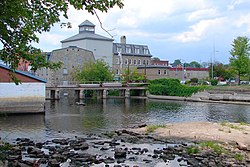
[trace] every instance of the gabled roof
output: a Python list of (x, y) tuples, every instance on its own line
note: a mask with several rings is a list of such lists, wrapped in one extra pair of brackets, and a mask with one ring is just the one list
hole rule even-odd
[[(46, 83), (47, 81), (43, 79), (29, 73), (23, 71), (17, 70), (15, 70), (15, 73), (28, 77), (36, 80), (40, 82), (42, 82)], [(7, 70), (11, 70), (10, 67), (6, 66), (7, 65), (0, 64), (0, 68), (3, 68)]]
[(79, 27), (84, 26), (96, 27), (95, 26), (95, 25), (88, 20), (86, 20), (80, 24)]
[(84, 33), (80, 33), (66, 39), (61, 41), (61, 43), (75, 41), (85, 39), (99, 40), (108, 41), (113, 41), (113, 39), (109, 38), (93, 33), (83, 32)]

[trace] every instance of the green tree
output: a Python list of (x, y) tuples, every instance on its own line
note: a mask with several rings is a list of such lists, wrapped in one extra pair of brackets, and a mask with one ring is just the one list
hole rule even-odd
[(139, 82), (146, 81), (146, 79), (145, 74), (141, 74), (137, 69), (128, 70), (127, 68), (124, 72), (123, 77), (123, 81), (130, 82)]
[(180, 59), (177, 59), (173, 61), (175, 62), (171, 65), (174, 67), (176, 67), (181, 64), (182, 64)]
[(195, 61), (191, 61), (193, 62), (190, 62), (190, 67), (197, 68), (201, 68), (201, 64)]
[(102, 81), (100, 82), (107, 81), (112, 81), (113, 79), (113, 75), (110, 71), (110, 66), (109, 68), (108, 64), (101, 60), (97, 60), (96, 62), (89, 62), (84, 64), (82, 69), (78, 69), (75, 74), (74, 77), (77, 81), (80, 81), (80, 83), (83, 83), (87, 81)]
[[(37, 36), (38, 33), (47, 32), (55, 23), (59, 23), (61, 18), (61, 13), (64, 18), (68, 18), (67, 14), (69, 6), (73, 6), (76, 10), (85, 10), (92, 14), (96, 14), (96, 10), (103, 12), (107, 12), (111, 8), (115, 6), (122, 8), (123, 6), (122, 0), (0, 0), (0, 43), (3, 47), (0, 53), (0, 60), (2, 60), (7, 64), (9, 64), (14, 71), (18, 66), (20, 59), (30, 62), (33, 71), (41, 67), (56, 68), (60, 67), (60, 63), (52, 64), (46, 61), (46, 57), (43, 56), (40, 49), (35, 48), (30, 44), (33, 42), (39, 42), (39, 38)], [(70, 24), (65, 24), (69, 26), (70, 28)]]
[(246, 37), (236, 37), (238, 38), (234, 39), (232, 46), (233, 47), (230, 52), (230, 53), (232, 56), (230, 59), (230, 66), (237, 72), (238, 78), (238, 84), (240, 84), (240, 79), (241, 75), (245, 74), (249, 74), (250, 66), (249, 52), (250, 50), (249, 39)]

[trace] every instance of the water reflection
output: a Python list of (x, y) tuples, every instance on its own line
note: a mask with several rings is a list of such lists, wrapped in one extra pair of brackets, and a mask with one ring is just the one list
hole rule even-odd
[(87, 133), (97, 133), (124, 128), (131, 127), (145, 123), (148, 124), (162, 124), (178, 122), (208, 121), (217, 122), (227, 121), (234, 122), (241, 122), (250, 123), (250, 106), (246, 105), (238, 105), (203, 103), (182, 102), (158, 100), (134, 99), (116, 99), (94, 100), (85, 100), (86, 106), (81, 106), (75, 105), (75, 101), (66, 98), (59, 101), (48, 101), (46, 104), (46, 115), (23, 115), (0, 117), (0, 137), (5, 138), (28, 137), (33, 138), (47, 138), (61, 136), (73, 135)]

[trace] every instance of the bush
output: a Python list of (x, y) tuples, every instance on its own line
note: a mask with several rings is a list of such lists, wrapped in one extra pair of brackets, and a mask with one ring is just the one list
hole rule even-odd
[(191, 83), (198, 83), (198, 78), (192, 78), (190, 79)]
[(203, 86), (193, 86), (181, 85), (179, 80), (177, 79), (167, 79), (163, 78), (165, 79), (158, 79), (151, 81), (150, 80), (150, 84), (148, 87), (150, 94), (157, 95), (175, 96), (182, 96), (186, 97), (190, 96), (194, 93), (196, 93), (201, 90), (203, 90), (207, 87)]
[(213, 79), (210, 81), (212, 86), (216, 86), (218, 84), (218, 80), (214, 79)]

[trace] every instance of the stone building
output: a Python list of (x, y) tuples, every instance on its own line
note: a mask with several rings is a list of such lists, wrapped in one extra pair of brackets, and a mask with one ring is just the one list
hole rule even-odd
[(209, 77), (209, 72), (208, 68), (173, 68), (168, 66), (150, 65), (148, 66), (142, 66), (138, 67), (138, 71), (141, 73), (146, 75), (147, 79), (152, 80), (162, 78), (174, 78), (178, 79), (182, 81), (186, 81), (191, 79), (192, 78), (205, 79)]
[(83, 67), (84, 63), (87, 63), (95, 60), (94, 56), (92, 52), (84, 49), (73, 46), (70, 46), (70, 47), (54, 50), (50, 53), (48, 55), (48, 61), (53, 62), (62, 62), (62, 67), (58, 70), (51, 70), (46, 68), (42, 68), (42, 69), (36, 71), (36, 76), (46, 79), (48, 81), (46, 85), (47, 86), (55, 86), (62, 85), (64, 86), (76, 84), (74, 82), (73, 73), (74, 73), (76, 69)]
[(151, 64), (151, 59), (152, 55), (150, 53), (149, 49), (147, 45), (129, 44), (126, 43), (126, 37), (124, 36), (122, 36), (120, 42), (121, 43), (114, 43), (113, 46), (113, 67), (112, 65), (113, 70), (115, 73), (115, 79), (118, 80), (119, 80), (120, 76), (123, 74), (126, 69), (133, 70), (137, 69), (137, 67), (144, 65), (146, 66), (147, 65)]
[(66, 48), (70, 46), (74, 46), (91, 51), (92, 51), (96, 60), (101, 59), (105, 61), (110, 67), (112, 66), (113, 48), (113, 39), (102, 36), (95, 33), (95, 25), (86, 19), (84, 22), (79, 25), (79, 33), (73, 36), (61, 41), (62, 45), (62, 48)]

